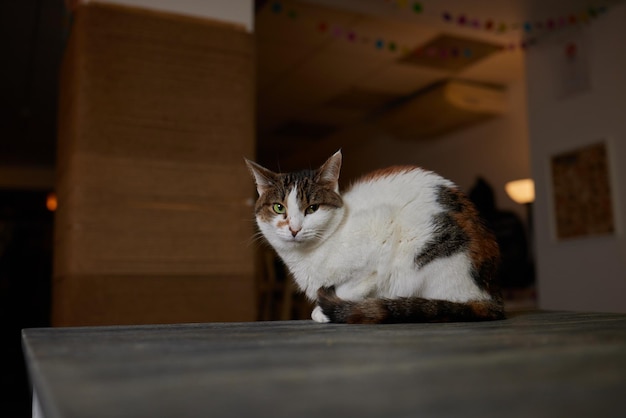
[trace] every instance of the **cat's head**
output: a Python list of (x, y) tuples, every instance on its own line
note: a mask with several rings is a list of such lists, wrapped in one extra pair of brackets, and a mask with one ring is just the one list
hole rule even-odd
[(338, 180), (342, 161), (342, 152), (338, 151), (316, 170), (307, 170), (290, 173), (276, 173), (246, 159), (246, 163), (255, 180), (259, 196), (255, 206), (255, 212), (258, 226), (265, 237), (277, 250), (286, 250), (294, 248), (306, 248), (322, 241), (335, 230), (343, 215), (343, 202), (339, 192)]

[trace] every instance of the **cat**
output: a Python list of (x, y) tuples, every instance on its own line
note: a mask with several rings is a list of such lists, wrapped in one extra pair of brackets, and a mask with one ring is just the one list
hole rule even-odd
[(499, 250), (493, 234), (484, 226), (474, 206), (455, 184), (433, 172), (414, 166), (397, 166), (378, 170), (364, 176), (343, 193), (339, 192), (339, 178), (342, 161), (341, 149), (333, 155), (318, 169), (283, 174), (273, 172), (250, 160), (245, 160), (256, 184), (258, 195), (254, 211), (259, 230), (287, 266), (299, 287), (316, 305), (310, 317), (316, 322), (357, 323), (443, 322), (496, 320), (504, 318), (503, 304), (495, 278), (499, 260)]

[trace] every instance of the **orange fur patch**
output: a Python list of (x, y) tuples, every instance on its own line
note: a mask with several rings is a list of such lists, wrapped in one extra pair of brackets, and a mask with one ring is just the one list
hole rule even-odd
[(476, 319), (491, 320), (497, 320), (505, 318), (503, 307), (501, 303), (497, 301), (472, 301), (468, 303), (470, 308)]
[(419, 169), (419, 167), (406, 165), (398, 165), (376, 170), (365, 175), (360, 179), (363, 181), (369, 181), (394, 175), (409, 172), (414, 170)]
[(485, 318), (489, 316), (490, 311), (488, 307), (486, 306), (484, 302), (476, 301), (472, 301), (474, 302), (469, 302), (468, 304), (471, 310), (474, 314), (475, 315), (480, 318)]

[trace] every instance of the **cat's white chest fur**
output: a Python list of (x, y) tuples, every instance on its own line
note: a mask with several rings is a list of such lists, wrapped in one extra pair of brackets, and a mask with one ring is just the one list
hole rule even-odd
[(397, 246), (395, 237), (398, 233), (389, 222), (389, 215), (394, 211), (389, 207), (369, 208), (365, 211), (353, 211), (346, 201), (343, 223), (325, 241), (316, 247), (302, 250), (295, 248), (282, 254), (295, 279), (308, 296), (313, 299), (317, 290), (321, 287), (336, 286), (342, 296), (351, 299), (373, 295), (379, 291), (383, 282), (381, 278), (388, 274), (389, 266)]

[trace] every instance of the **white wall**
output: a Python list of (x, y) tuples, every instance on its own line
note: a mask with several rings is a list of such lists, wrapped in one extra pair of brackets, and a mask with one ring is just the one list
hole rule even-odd
[[(559, 309), (626, 312), (626, 239), (623, 232), (626, 198), (626, 67), (626, 49), (622, 43), (626, 38), (626, 5), (622, 4), (613, 8), (582, 31), (563, 33), (530, 49), (526, 59), (527, 71), (530, 143), (533, 176), (536, 180), (537, 198), (535, 205), (535, 225), (540, 308)], [(604, 139), (610, 139), (616, 216), (621, 230), (615, 235), (600, 237), (575, 239), (559, 242), (554, 238), (549, 166), (550, 156)], [(567, 73), (568, 67), (563, 65), (565, 45), (572, 39), (578, 39), (584, 42), (590, 77), (590, 89), (568, 98), (559, 98), (560, 85)]]

